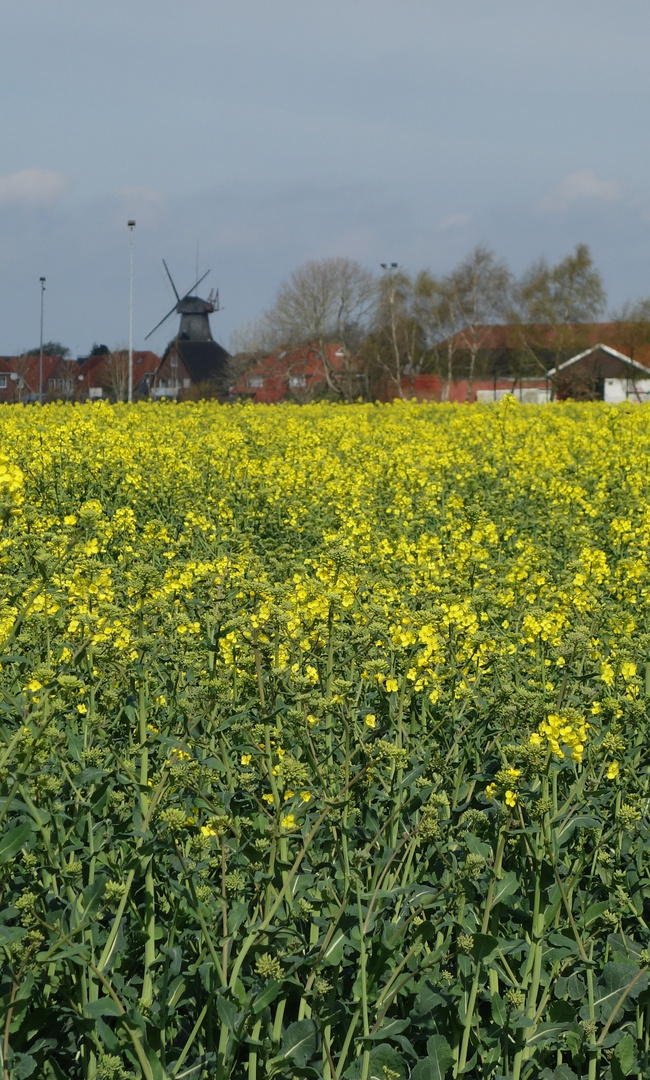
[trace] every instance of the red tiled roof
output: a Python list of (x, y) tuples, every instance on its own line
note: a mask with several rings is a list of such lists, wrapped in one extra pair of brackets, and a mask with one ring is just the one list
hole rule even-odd
[[(37, 394), (39, 389), (39, 371), (40, 359), (39, 355), (24, 355), (16, 357), (6, 356), (0, 357), (0, 374), (17, 374), (24, 384), (27, 393)], [(43, 386), (47, 386), (47, 380), (59, 363), (61, 358), (43, 354)]]
[[(106, 381), (107, 369), (111, 361), (111, 352), (88, 357), (79, 364), (77, 375), (81, 375), (80, 384), (88, 386), (100, 386)], [(143, 377), (154, 374), (160, 364), (161, 360), (158, 355), (149, 350), (139, 351), (133, 350), (133, 371), (134, 383), (139, 383)]]
[[(280, 401), (286, 394), (290, 378), (298, 376), (305, 379), (304, 388), (313, 389), (325, 381), (325, 372), (319, 347), (312, 345), (303, 345), (291, 348), (280, 348), (251, 366), (244, 375), (239, 377), (232, 388), (233, 394), (245, 394), (257, 402)], [(326, 361), (331, 369), (337, 370), (343, 367), (343, 353), (339, 344), (329, 343), (324, 346)], [(250, 385), (253, 381), (263, 379), (262, 386)]]
[[(464, 329), (451, 336), (458, 350), (469, 349), (472, 340), (479, 341), (481, 351), (513, 349), (520, 349), (525, 342), (538, 349), (553, 349), (557, 336), (557, 328), (550, 324), (527, 325), (523, 324), (489, 324), (476, 327), (474, 331)], [(611, 321), (591, 324), (567, 324), (565, 328), (580, 342), (577, 352), (601, 343), (611, 347), (650, 367), (650, 341), (645, 343), (634, 340), (634, 324)]]

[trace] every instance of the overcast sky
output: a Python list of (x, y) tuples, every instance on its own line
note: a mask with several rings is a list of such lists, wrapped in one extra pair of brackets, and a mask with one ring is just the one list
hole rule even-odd
[[(479, 242), (492, 246), (518, 273), (541, 254), (554, 261), (586, 241), (603, 273), (611, 305), (650, 294), (650, 145), (648, 139), (650, 9), (647, 0), (549, 0), (534, 4), (513, 0), (74, 0), (31, 0), (3, 7), (1, 45), (0, 231), (0, 353), (10, 353), (39, 344), (39, 276), (46, 275), (45, 337), (60, 340), (81, 356), (96, 341), (115, 347), (128, 339), (128, 217), (135, 217), (134, 344), (144, 348), (144, 336), (173, 304), (160, 259), (166, 258), (180, 291), (192, 285), (196, 267), (212, 270), (203, 288), (219, 287), (224, 310), (212, 318), (213, 334), (227, 346), (232, 332), (271, 303), (280, 281), (304, 260), (344, 254), (377, 271), (380, 262), (395, 261), (406, 269), (447, 272)], [(174, 317), (148, 343), (160, 352), (177, 327)]]

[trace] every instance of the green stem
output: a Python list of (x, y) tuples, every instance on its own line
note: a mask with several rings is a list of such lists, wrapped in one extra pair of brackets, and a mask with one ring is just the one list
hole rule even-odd
[[(357, 880), (357, 905), (360, 941), (360, 956), (359, 960), (360, 970), (360, 989), (361, 997), (360, 1002), (363, 1027), (363, 1034), (366, 1039), (370, 1032), (368, 1006), (366, 955), (364, 925), (361, 897), (360, 882)], [(370, 1065), (370, 1049), (367, 1041), (364, 1042), (361, 1080), (368, 1080)]]
[[(153, 982), (151, 970), (155, 961), (155, 904), (153, 855), (146, 860), (145, 879), (144, 925), (145, 936), (143, 982), (141, 999), (144, 1006), (149, 1007), (153, 1002)], [(147, 715), (144, 677), (141, 673), (138, 689), (138, 710), (140, 753), (140, 807), (142, 819), (146, 820), (149, 804), (148, 783)]]
[[(482, 963), (477, 960), (475, 973), (468, 1000), (459, 1056), (454, 1076), (458, 1077), (464, 1071), (468, 1056), (469, 1044), (474, 1017), (474, 1011), (478, 994), (482, 971)], [(502, 828), (498, 843), (493, 872), (488, 889), (482, 923), (481, 932), (486, 935), (489, 923), (495, 887), (495, 883), (500, 875), (507, 834), (507, 825)]]

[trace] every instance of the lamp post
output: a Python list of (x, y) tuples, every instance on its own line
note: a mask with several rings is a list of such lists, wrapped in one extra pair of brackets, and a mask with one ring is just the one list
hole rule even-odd
[(136, 224), (135, 220), (129, 220), (127, 223), (130, 235), (130, 277), (129, 300), (129, 350), (128, 373), (128, 401), (132, 403), (133, 393), (133, 332), (132, 328), (133, 314), (133, 232)]
[(398, 262), (380, 264), (389, 282), (388, 300), (390, 316), (391, 335), (395, 366), (395, 380), (398, 395), (401, 399), (404, 396), (402, 386), (402, 378), (403, 374), (401, 356), (397, 333), (395, 302), (395, 273), (398, 268)]
[(46, 279), (43, 275), (40, 279), (41, 292), (40, 313), (40, 337), (39, 360), (39, 403), (43, 405), (43, 328), (44, 306), (44, 301), (45, 283)]

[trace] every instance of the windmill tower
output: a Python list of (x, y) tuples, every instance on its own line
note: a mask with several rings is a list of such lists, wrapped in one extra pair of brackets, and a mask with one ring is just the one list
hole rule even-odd
[(163, 264), (177, 301), (172, 308), (146, 336), (145, 341), (175, 313), (181, 316), (177, 335), (167, 346), (160, 366), (154, 378), (152, 396), (177, 396), (180, 390), (189, 390), (192, 384), (219, 383), (225, 374), (229, 354), (212, 336), (209, 318), (211, 314), (220, 310), (218, 291), (211, 290), (207, 300), (193, 294), (210, 271), (206, 271), (183, 296), (179, 295), (165, 260)]

